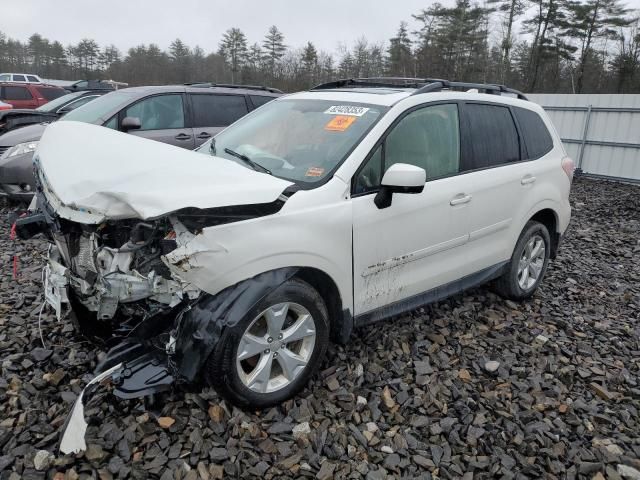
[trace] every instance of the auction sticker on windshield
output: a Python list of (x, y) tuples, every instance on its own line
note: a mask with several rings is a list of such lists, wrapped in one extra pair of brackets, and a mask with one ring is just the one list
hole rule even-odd
[(342, 115), (347, 115), (359, 117), (364, 115), (370, 108), (365, 107), (346, 105), (338, 105), (336, 106), (332, 106), (324, 112), (325, 114)]
[(305, 176), (310, 177), (321, 177), (324, 173), (325, 169), (320, 167), (309, 167), (305, 175)]
[(339, 115), (332, 118), (325, 126), (325, 130), (342, 132), (346, 130), (356, 121), (357, 117), (343, 115)]

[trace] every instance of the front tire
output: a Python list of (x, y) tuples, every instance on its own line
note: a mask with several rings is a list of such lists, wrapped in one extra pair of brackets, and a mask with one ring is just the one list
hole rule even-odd
[(534, 221), (528, 221), (519, 238), (506, 271), (496, 282), (495, 286), (498, 293), (504, 297), (515, 300), (523, 300), (529, 298), (534, 294), (545, 274), (547, 268), (551, 250), (550, 236), (547, 228), (544, 224)]
[(304, 281), (293, 277), (263, 299), (237, 324), (225, 328), (204, 369), (205, 380), (222, 396), (234, 404), (246, 408), (266, 408), (280, 403), (292, 397), (306, 385), (319, 366), (327, 347), (329, 339), (329, 321), (326, 305), (316, 290)]

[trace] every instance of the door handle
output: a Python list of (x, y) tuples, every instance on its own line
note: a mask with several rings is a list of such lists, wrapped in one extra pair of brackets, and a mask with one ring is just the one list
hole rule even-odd
[(190, 135), (183, 133), (181, 133), (173, 137), (177, 140), (187, 140), (191, 139), (191, 135)]
[(198, 137), (196, 138), (201, 139), (206, 139), (211, 138), (211, 135), (209, 133), (205, 132), (202, 132), (196, 136)]
[(450, 201), (450, 205), (453, 206), (469, 203), (472, 198), (472, 195), (462, 193), (457, 195)]
[(522, 185), (525, 185), (534, 183), (536, 181), (536, 177), (532, 175), (529, 174), (522, 177), (521, 182)]

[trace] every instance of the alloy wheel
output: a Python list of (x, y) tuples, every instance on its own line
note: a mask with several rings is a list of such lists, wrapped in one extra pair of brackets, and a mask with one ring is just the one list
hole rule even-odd
[(526, 291), (533, 287), (540, 278), (544, 265), (546, 254), (546, 249), (544, 240), (542, 236), (536, 234), (531, 237), (526, 244), (521, 256), (518, 266), (517, 279), (519, 285), (521, 289)]
[(302, 305), (290, 301), (271, 306), (260, 313), (250, 324), (240, 339), (236, 357), (236, 367), (240, 379), (247, 388), (259, 393), (271, 393), (289, 385), (303, 372), (312, 356), (316, 341), (315, 321), (309, 311)]

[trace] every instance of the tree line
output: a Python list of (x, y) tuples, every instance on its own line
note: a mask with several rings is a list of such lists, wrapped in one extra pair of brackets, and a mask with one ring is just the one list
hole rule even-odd
[(231, 28), (225, 32), (216, 48), (208, 53), (201, 46), (190, 47), (178, 38), (165, 51), (153, 43), (134, 46), (124, 53), (113, 45), (100, 46), (94, 39), (83, 39), (76, 44), (65, 46), (34, 33), (26, 42), (9, 38), (0, 31), (0, 72), (23, 71), (57, 79), (113, 79), (135, 85), (197, 82), (236, 83), (269, 85), (288, 91), (295, 91), (338, 78), (390, 76), (443, 78), (462, 81), (505, 84), (527, 92), (598, 93), (640, 93), (640, 25), (636, 11), (629, 9), (619, 0), (487, 0), (482, 4), (466, 0), (456, 0), (453, 7), (435, 3), (412, 16), (418, 28), (412, 31), (406, 22), (402, 22), (393, 37), (382, 43), (369, 42), (364, 36), (350, 45), (340, 45), (335, 52), (320, 51), (312, 42), (297, 47), (288, 45), (284, 34), (275, 26), (270, 27), (261, 41), (252, 43), (239, 28)]

